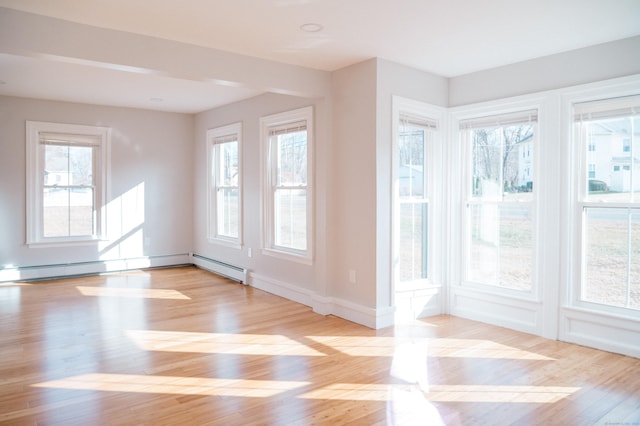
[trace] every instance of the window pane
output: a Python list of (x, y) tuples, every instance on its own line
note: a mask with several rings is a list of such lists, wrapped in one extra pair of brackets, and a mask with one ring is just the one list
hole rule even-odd
[(588, 169), (587, 186), (589, 195), (602, 201), (623, 202), (628, 202), (632, 200), (632, 193), (640, 191), (640, 138), (634, 134), (640, 127), (640, 118), (628, 116), (591, 121), (587, 123), (579, 123), (578, 126), (586, 126), (586, 139), (585, 143), (586, 161)]
[(219, 177), (219, 184), (226, 186), (238, 186), (238, 164), (239, 166), (238, 157), (238, 145), (237, 140), (233, 142), (223, 143), (217, 145), (219, 160), (218, 169), (220, 174)]
[(587, 208), (585, 214), (586, 225), (585, 254), (585, 271), (581, 299), (586, 301), (608, 305), (640, 309), (640, 213), (639, 209), (615, 208)]
[(274, 196), (275, 245), (294, 249), (307, 250), (306, 219), (307, 192), (303, 189), (276, 189)]
[(70, 188), (70, 195), (69, 222), (70, 223), (69, 236), (91, 236), (94, 232), (93, 226), (94, 222), (93, 218), (94, 206), (94, 189), (89, 187), (87, 188)]
[(470, 228), (471, 232), (469, 268), (467, 274), (467, 279), (474, 282), (520, 290), (530, 290), (532, 286), (533, 228), (529, 205), (513, 204), (488, 204), (480, 205), (476, 204), (470, 206)]
[(93, 148), (80, 146), (71, 146), (69, 149), (69, 163), (71, 180), (68, 184), (72, 185), (82, 185), (93, 186)]
[(304, 186), (307, 182), (307, 132), (304, 130), (275, 136), (277, 155), (276, 159), (277, 163), (277, 186)]
[(533, 188), (533, 160), (534, 124), (523, 124), (511, 126), (492, 128), (476, 129), (471, 131), (472, 145), (472, 196), (481, 198), (531, 200)]
[(238, 238), (239, 222), (239, 192), (237, 188), (220, 188), (218, 190), (217, 209), (218, 207), (217, 214), (218, 223), (217, 230), (219, 235), (235, 238)]
[(72, 177), (69, 170), (69, 147), (65, 146), (47, 145), (43, 145), (45, 161), (44, 176), (44, 185), (55, 185), (68, 186), (72, 181)]
[(43, 188), (43, 237), (64, 237), (69, 236), (69, 206), (70, 188)]
[[(43, 204), (43, 236), (48, 238), (55, 237), (93, 236), (94, 232), (94, 204), (95, 200), (93, 182), (93, 148), (82, 146), (43, 145), (45, 165), (44, 173)], [(80, 188), (76, 186), (88, 186), (85, 188)]]
[(402, 282), (420, 279), (427, 278), (428, 228), (428, 203), (401, 203), (400, 208), (400, 237), (399, 260), (400, 281)]
[(402, 131), (399, 137), (399, 173), (400, 197), (424, 197), (425, 193), (424, 189), (425, 183), (425, 131), (421, 129)]

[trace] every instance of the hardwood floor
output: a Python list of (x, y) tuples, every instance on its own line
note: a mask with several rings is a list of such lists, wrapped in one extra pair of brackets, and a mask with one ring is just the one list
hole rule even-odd
[(237, 284), (193, 267), (185, 267), (32, 283), (0, 284), (0, 424), (23, 425), (233, 425), (384, 424), (455, 425), (640, 425), (640, 360), (555, 341), (444, 315), (376, 331), (338, 318), (316, 315), (311, 309), (267, 293)]

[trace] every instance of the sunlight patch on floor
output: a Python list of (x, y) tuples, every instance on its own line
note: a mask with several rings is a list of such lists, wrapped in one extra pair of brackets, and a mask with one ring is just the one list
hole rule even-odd
[(126, 334), (141, 350), (174, 352), (209, 353), (246, 355), (319, 356), (327, 356), (325, 354), (285, 336), (279, 335), (237, 334), (166, 331), (136, 330), (127, 330)]
[(65, 379), (49, 381), (32, 385), (33, 387), (75, 390), (85, 390), (115, 392), (197, 395), (248, 397), (271, 397), (290, 390), (309, 385), (310, 382), (230, 379), (167, 376), (130, 375), (126, 374), (106, 374), (96, 373), (70, 377)]
[(509, 346), (498, 343), (488, 340), (438, 338), (429, 341), (429, 355), (439, 357), (470, 358), (518, 359), (523, 360), (545, 360), (552, 361), (555, 359), (543, 355)]
[(517, 386), (501, 385), (497, 386), (491, 385), (430, 385), (430, 392), (426, 395), (428, 400), (442, 402), (479, 402), (502, 403), (506, 402), (519, 403), (554, 403), (573, 394), (579, 390), (579, 387), (550, 386)]
[(339, 400), (392, 401), (394, 395), (415, 395), (417, 399), (421, 400), (418, 395), (424, 396), (426, 400), (433, 402), (480, 402), (503, 403), (507, 402), (518, 403), (554, 403), (573, 394), (581, 388), (575, 387), (545, 386), (508, 386), (476, 385), (430, 385), (430, 392), (421, 392), (418, 386), (375, 384), (341, 383), (335, 383), (304, 393), (299, 398), (314, 399)]
[(77, 286), (78, 291), (85, 296), (108, 297), (135, 298), (164, 299), (189, 300), (190, 298), (177, 290), (167, 289), (134, 288), (101, 287), (81, 286)]
[(399, 339), (393, 337), (359, 336), (304, 336), (315, 342), (331, 348), (335, 350), (351, 356), (392, 356)]

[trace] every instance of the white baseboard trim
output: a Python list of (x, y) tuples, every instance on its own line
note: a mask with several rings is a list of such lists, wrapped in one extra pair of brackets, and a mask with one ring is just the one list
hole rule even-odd
[(249, 285), (256, 288), (285, 298), (310, 307), (317, 313), (321, 315), (332, 315), (375, 329), (383, 328), (394, 324), (394, 320), (395, 308), (391, 307), (382, 309), (376, 309), (367, 307), (339, 298), (321, 296), (312, 291), (286, 282), (250, 272), (249, 275)]
[(563, 307), (560, 311), (560, 340), (633, 357), (640, 358), (640, 323), (603, 314), (577, 308)]
[(141, 257), (125, 259), (104, 260), (61, 264), (28, 266), (24, 267), (13, 267), (0, 269), (0, 282), (41, 280), (75, 276), (90, 275), (131, 270), (184, 265), (192, 264), (189, 253), (181, 254)]
[(249, 272), (248, 283), (250, 286), (304, 305), (308, 306), (312, 306), (312, 300), (313, 292), (309, 290), (286, 282), (269, 277), (251, 272)]
[(542, 306), (540, 302), (524, 300), (520, 298), (494, 294), (470, 289), (452, 288), (451, 315), (495, 325), (527, 333), (538, 335), (542, 334), (540, 319), (542, 312)]

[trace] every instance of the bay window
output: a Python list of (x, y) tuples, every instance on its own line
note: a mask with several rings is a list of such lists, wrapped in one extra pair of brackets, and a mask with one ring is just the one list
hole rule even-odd
[(488, 117), (473, 118), (460, 121), (460, 132), (466, 152), (466, 213), (464, 231), (465, 239), (464, 282), (528, 292), (532, 292), (534, 264), (534, 228), (535, 178), (533, 174), (536, 149), (536, 134), (537, 110), (530, 110)]
[[(575, 181), (577, 197), (575, 213), (578, 225), (580, 267), (574, 290), (574, 304), (599, 310), (640, 312), (640, 96), (630, 96), (604, 100), (578, 103), (573, 105), (574, 117), (574, 139), (580, 161), (577, 169), (579, 178)], [(588, 149), (591, 145), (595, 146), (595, 151)]]

